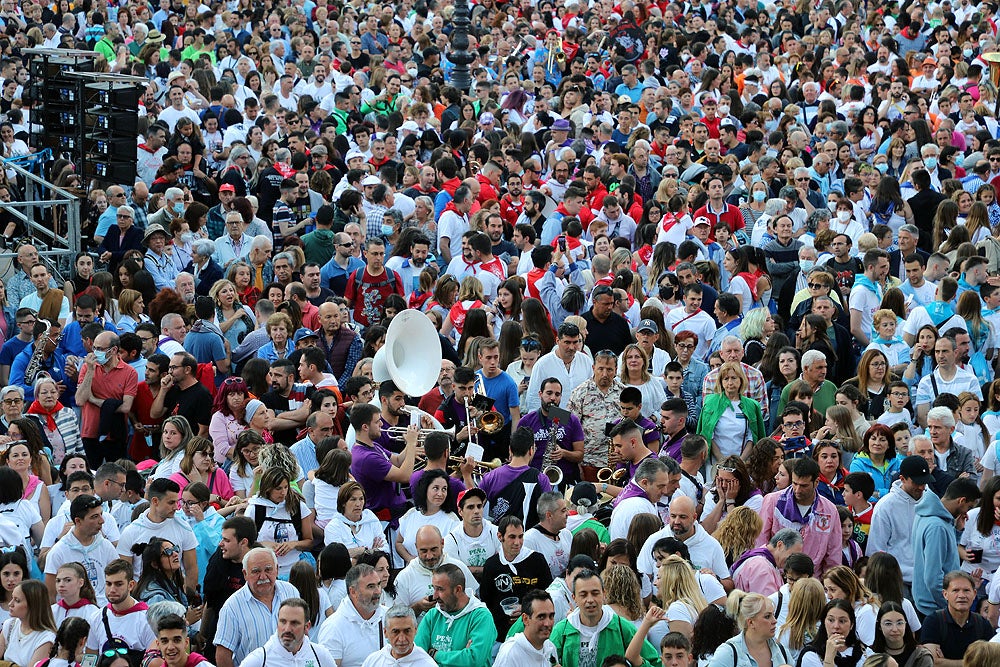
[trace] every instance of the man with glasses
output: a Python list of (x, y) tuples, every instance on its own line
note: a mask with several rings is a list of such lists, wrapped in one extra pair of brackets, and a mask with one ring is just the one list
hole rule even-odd
[[(124, 416), (129, 414), (137, 392), (138, 378), (135, 370), (121, 359), (118, 336), (110, 332), (103, 332), (95, 340), (92, 352), (86, 357), (80, 371), (80, 380), (74, 397), (81, 408), (81, 434), (89, 465), (93, 470), (106, 460), (113, 461), (126, 456), (127, 426)], [(103, 406), (106, 401), (121, 402), (112, 418)]]
[(244, 257), (248, 254), (253, 237), (246, 233), (243, 219), (241, 214), (235, 211), (229, 211), (225, 216), (225, 234), (220, 236), (215, 242), (215, 252), (211, 258), (225, 270), (231, 263)]
[(335, 252), (333, 256), (321, 269), (321, 284), (326, 286), (338, 296), (343, 296), (346, 291), (348, 277), (356, 271), (365, 268), (365, 262), (354, 255), (355, 243), (351, 236), (345, 232), (340, 232), (335, 235)]
[[(61, 527), (67, 519), (73, 527), (48, 549), (45, 560), (45, 583), (52, 599), (56, 599), (58, 570), (67, 563), (78, 562), (84, 565), (95, 592), (99, 592), (96, 604), (102, 606), (107, 604), (103, 575), (106, 566), (119, 557), (112, 541), (118, 539), (118, 531), (116, 523), (104, 509), (102, 499), (93, 495), (88, 473), (83, 472), (73, 473), (76, 482), (70, 483), (90, 490), (77, 491), (61, 510), (63, 514), (57, 517), (53, 524)], [(104, 535), (105, 526), (114, 531), (112, 535)]]
[(101, 215), (98, 220), (97, 227), (94, 233), (94, 243), (101, 244), (108, 231), (117, 221), (117, 212), (119, 207), (126, 204), (125, 190), (120, 186), (112, 186), (107, 189), (108, 207)]
[[(52, 324), (51, 329), (47, 329), (45, 322), (39, 320), (35, 322), (33, 330), (34, 342), (26, 346), (13, 361), (10, 372), (10, 384), (20, 387), (27, 405), (34, 401), (33, 390), (34, 381), (41, 372), (47, 373), (56, 381), (61, 394), (66, 392), (65, 375), (66, 362), (64, 356), (57, 348), (61, 327), (58, 322)], [(38, 346), (43, 346), (43, 350), (38, 372), (35, 377), (26, 378), (25, 373)]]

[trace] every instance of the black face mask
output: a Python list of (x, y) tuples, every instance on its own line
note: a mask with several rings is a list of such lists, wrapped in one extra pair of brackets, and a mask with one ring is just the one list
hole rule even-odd
[(669, 300), (673, 298), (674, 294), (674, 286), (668, 283), (664, 285), (660, 285), (658, 289), (658, 295), (661, 300)]

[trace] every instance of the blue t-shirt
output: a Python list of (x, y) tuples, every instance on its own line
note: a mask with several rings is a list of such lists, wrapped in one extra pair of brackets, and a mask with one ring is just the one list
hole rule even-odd
[(10, 366), (19, 353), (25, 349), (30, 343), (30, 341), (22, 341), (15, 336), (5, 342), (0, 350), (0, 365), (5, 365)]
[(194, 356), (199, 363), (209, 363), (226, 359), (225, 347), (223, 343), (223, 339), (215, 333), (206, 331), (202, 332), (191, 331), (185, 337), (183, 345), (185, 350)]
[(520, 403), (517, 385), (507, 373), (502, 371), (499, 375), (491, 379), (486, 377), (481, 370), (475, 374), (482, 379), (488, 396), (495, 400), (496, 411), (502, 414), (506, 423), (511, 421), (510, 407), (519, 407)]

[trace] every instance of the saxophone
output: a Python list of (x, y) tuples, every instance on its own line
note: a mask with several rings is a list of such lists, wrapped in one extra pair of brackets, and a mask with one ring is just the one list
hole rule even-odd
[(542, 472), (549, 480), (553, 487), (559, 486), (563, 480), (563, 474), (561, 468), (554, 464), (553, 459), (553, 453), (558, 444), (558, 435), (559, 419), (553, 419), (548, 434), (549, 436), (543, 456), (542, 463)]
[[(33, 386), (34, 382), (40, 377), (50, 377), (49, 373), (40, 369), (45, 355), (45, 340), (47, 339), (52, 328), (52, 323), (43, 319), (39, 321), (44, 323), (46, 327), (43, 333), (40, 346), (36, 336), (33, 354), (25, 370), (24, 383), (28, 386)], [(58, 340), (55, 345), (58, 346)]]

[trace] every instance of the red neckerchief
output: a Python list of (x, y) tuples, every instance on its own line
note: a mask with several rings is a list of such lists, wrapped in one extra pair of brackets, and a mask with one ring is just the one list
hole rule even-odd
[(87, 598), (82, 598), (71, 605), (66, 603), (65, 599), (61, 599), (57, 601), (57, 605), (62, 608), (68, 611), (81, 608), (86, 606), (92, 604)]
[(124, 611), (120, 612), (118, 611), (109, 603), (107, 607), (115, 616), (122, 617), (132, 613), (148, 611), (148, 607), (147, 603), (140, 601), (136, 601), (135, 605)]
[(151, 154), (155, 154), (156, 151), (150, 148), (144, 143), (138, 145), (138, 148), (147, 152)]
[(294, 168), (282, 162), (275, 162), (273, 166), (284, 178), (292, 178), (296, 172)]
[(62, 403), (57, 401), (57, 402), (51, 411), (47, 410), (36, 400), (28, 407), (27, 413), (30, 414), (44, 415), (46, 419), (46, 425), (49, 431), (54, 431), (56, 428), (56, 424), (54, 419), (54, 415), (61, 411), (64, 407)]
[(444, 212), (451, 211), (461, 218), (465, 218), (464, 214), (458, 211), (455, 205), (453, 200), (449, 201), (445, 208), (442, 210), (442, 216)]

